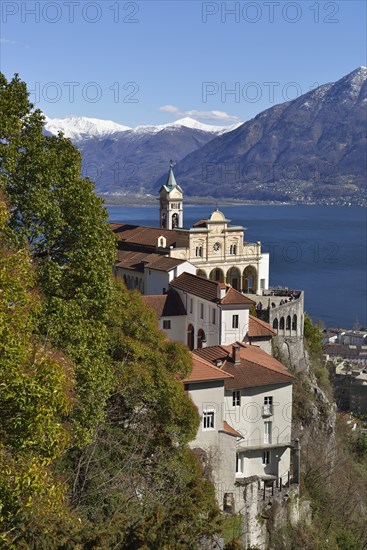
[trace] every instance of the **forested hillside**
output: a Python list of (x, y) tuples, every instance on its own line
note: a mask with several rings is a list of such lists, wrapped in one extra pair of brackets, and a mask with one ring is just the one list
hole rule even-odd
[(145, 308), (138, 294), (129, 293), (110, 276), (115, 255), (115, 243), (102, 202), (95, 194), (92, 182), (81, 178), (81, 156), (70, 141), (61, 136), (47, 137), (42, 134), (44, 116), (29, 103), (26, 85), (16, 75), (10, 83), (0, 75), (0, 115), (2, 123), (0, 141), (1, 236), (0, 275), (0, 537), (2, 547), (15, 549), (90, 548), (196, 548), (220, 531), (220, 520), (212, 486), (203, 475), (198, 461), (186, 445), (195, 435), (199, 420), (197, 413), (184, 393), (181, 379), (188, 375), (191, 365), (187, 348), (167, 341), (157, 329), (154, 315)]

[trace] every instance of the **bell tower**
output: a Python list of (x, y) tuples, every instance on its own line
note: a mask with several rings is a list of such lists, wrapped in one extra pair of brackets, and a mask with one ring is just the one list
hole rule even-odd
[(171, 159), (170, 164), (170, 168), (166, 183), (160, 189), (160, 227), (163, 229), (171, 229), (182, 228), (183, 224), (183, 192), (179, 185), (177, 185), (173, 171), (173, 163)]

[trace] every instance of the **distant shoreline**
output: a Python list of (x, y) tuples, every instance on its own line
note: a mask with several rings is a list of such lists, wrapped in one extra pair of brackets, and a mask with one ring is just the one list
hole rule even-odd
[[(332, 203), (326, 202), (300, 202), (292, 201), (286, 202), (280, 201), (242, 200), (230, 198), (199, 197), (191, 196), (185, 198), (185, 204), (188, 206), (213, 205), (242, 206), (326, 206), (363, 207), (367, 208), (367, 204), (336, 201)], [(152, 195), (141, 195), (107, 196), (99, 195), (104, 201), (106, 206), (144, 207), (156, 206), (158, 198)]]

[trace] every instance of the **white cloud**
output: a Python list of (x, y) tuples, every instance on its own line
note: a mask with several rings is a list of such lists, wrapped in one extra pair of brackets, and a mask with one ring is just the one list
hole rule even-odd
[(13, 45), (17, 43), (16, 41), (3, 38), (0, 38), (0, 43), (3, 44), (9, 44)]
[(166, 105), (161, 107), (160, 106), (159, 111), (163, 112), (172, 113), (173, 113), (177, 114), (181, 112), (179, 108), (171, 105)]
[(240, 120), (237, 116), (231, 115), (225, 112), (221, 111), (214, 110), (210, 111), (190, 110), (183, 110), (176, 106), (170, 105), (164, 105), (159, 108), (160, 113), (161, 112), (173, 114), (180, 117), (189, 117), (191, 118), (223, 122), (240, 122)]

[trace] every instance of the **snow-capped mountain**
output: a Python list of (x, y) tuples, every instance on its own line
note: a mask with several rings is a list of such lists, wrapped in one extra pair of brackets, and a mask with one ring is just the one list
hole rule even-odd
[(174, 122), (162, 125), (141, 125), (134, 128), (117, 124), (113, 122), (91, 118), (69, 116), (63, 119), (53, 119), (47, 118), (45, 125), (45, 133), (55, 135), (61, 130), (66, 137), (70, 138), (82, 153), (83, 165), (83, 175), (87, 175), (96, 182), (97, 192), (126, 192), (149, 191), (158, 177), (168, 170), (170, 158), (176, 163), (187, 155), (216, 137), (236, 128), (240, 125), (236, 124), (230, 126), (214, 126), (201, 123), (191, 118), (183, 118)]
[(47, 119), (45, 131), (53, 134), (60, 130), (72, 139), (81, 152), (83, 161), (83, 174), (94, 179), (98, 193), (133, 193), (142, 192), (155, 193), (166, 177), (170, 159), (174, 160), (176, 178), (184, 187), (186, 195), (237, 197), (242, 199), (319, 201), (348, 196), (366, 196), (367, 164), (366, 112), (367, 98), (367, 67), (361, 67), (333, 83), (325, 84), (293, 100), (271, 107), (245, 123), (226, 127), (207, 125), (190, 118), (185, 118), (163, 125), (145, 125), (131, 128), (108, 121), (78, 117), (63, 119)]
[(55, 136), (60, 131), (64, 133), (65, 137), (69, 138), (74, 141), (78, 141), (90, 137), (97, 137), (99, 138), (116, 133), (131, 130), (130, 127), (121, 125), (111, 121), (84, 117), (70, 116), (62, 119), (58, 118), (52, 119), (46, 116), (45, 130)]
[(182, 118), (174, 122), (161, 125), (140, 125), (133, 128), (118, 124), (112, 121), (100, 119), (74, 116), (69, 116), (65, 118), (58, 118), (52, 119), (46, 116), (45, 130), (50, 133), (55, 135), (60, 131), (64, 133), (65, 137), (72, 139), (74, 141), (78, 141), (82, 139), (95, 137), (100, 138), (117, 133), (129, 131), (135, 134), (154, 134), (166, 129), (174, 129), (183, 127), (219, 135), (233, 130), (242, 124), (241, 122), (228, 126), (219, 126), (204, 124), (197, 121), (189, 117)]

